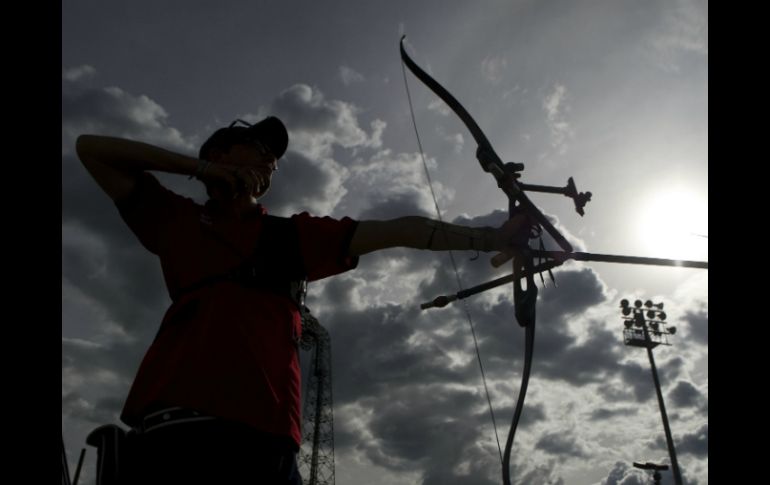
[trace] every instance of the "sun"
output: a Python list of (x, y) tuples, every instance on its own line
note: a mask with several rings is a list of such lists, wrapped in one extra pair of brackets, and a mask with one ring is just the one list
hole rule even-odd
[(690, 190), (677, 188), (659, 191), (644, 201), (638, 220), (637, 237), (643, 247), (655, 257), (689, 260), (708, 260), (708, 202), (706, 197), (701, 196)]

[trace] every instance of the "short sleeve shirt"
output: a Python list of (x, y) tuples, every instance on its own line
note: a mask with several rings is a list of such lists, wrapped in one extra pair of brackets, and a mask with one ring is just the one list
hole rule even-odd
[[(253, 215), (241, 218), (222, 212), (211, 201), (204, 206), (164, 188), (151, 174), (144, 173), (131, 194), (116, 203), (122, 217), (146, 249), (159, 256), (165, 282), (172, 301), (154, 341), (143, 359), (120, 418), (132, 427), (138, 425), (142, 417), (153, 410), (176, 406), (248, 424), (264, 432), (290, 438), (299, 447), (301, 418), (300, 373), (297, 343), (301, 335), (301, 319), (297, 306), (288, 296), (222, 279), (200, 286), (195, 283), (227, 272), (243, 263), (258, 247), (267, 212), (260, 206)], [(358, 260), (347, 253), (357, 222), (349, 218), (314, 217), (304, 212), (289, 218), (294, 224), (299, 241), (297, 254), (309, 282), (354, 269)]]

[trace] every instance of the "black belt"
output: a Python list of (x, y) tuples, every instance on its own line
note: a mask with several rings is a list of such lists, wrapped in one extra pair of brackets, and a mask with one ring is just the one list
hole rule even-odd
[(140, 427), (136, 430), (142, 433), (146, 433), (159, 428), (174, 425), (221, 419), (215, 417), (206, 415), (189, 409), (175, 407), (160, 410), (147, 415), (143, 418)]
[(291, 453), (298, 453), (298, 447), (290, 437), (270, 434), (259, 431), (243, 423), (236, 422), (208, 415), (190, 409), (174, 407), (159, 410), (145, 416), (137, 427), (133, 427), (133, 433), (140, 435), (159, 429), (179, 425), (206, 422), (217, 422), (231, 428), (235, 426), (241, 431), (247, 430), (251, 439), (270, 444), (270, 450), (285, 450)]

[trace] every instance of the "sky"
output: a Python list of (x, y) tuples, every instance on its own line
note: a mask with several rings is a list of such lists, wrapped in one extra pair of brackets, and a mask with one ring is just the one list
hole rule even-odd
[[(404, 33), (409, 55), (460, 100), (482, 128), (502, 159), (525, 164), (521, 182), (562, 187), (573, 176), (579, 191), (593, 192), (582, 218), (565, 196), (530, 194), (578, 251), (708, 261), (708, 2), (699, 0), (463, 1), (136, 1), (73, 0), (62, 3), (62, 429), (72, 474), (86, 435), (100, 424), (116, 423), (130, 384), (170, 302), (156, 258), (144, 250), (74, 155), (74, 140), (83, 132), (124, 137), (192, 155), (212, 131), (238, 118), (254, 122), (272, 114), (284, 120), (291, 142), (263, 202), (272, 214), (287, 216), (304, 210), (320, 216), (386, 219), (409, 215), (437, 218), (410, 113), (397, 44)], [(648, 359), (643, 349), (623, 345), (620, 299), (660, 301), (677, 333), (654, 352), (680, 466), (687, 484), (708, 485), (708, 270), (574, 262), (555, 269), (556, 287), (546, 274), (540, 289), (532, 377), (512, 456), (512, 479), (515, 484), (636, 485), (648, 479), (631, 462), (669, 462)], [(464, 304), (421, 312), (418, 304), (458, 290), (448, 253), (393, 249), (363, 256), (356, 270), (311, 284), (307, 304), (331, 335), (337, 484), (500, 484), (501, 466)], [(476, 144), (465, 127), (433, 93), (407, 72), (417, 128), (443, 219), (475, 226), (498, 226), (506, 219), (507, 201), (475, 159)], [(513, 319), (512, 289), (508, 285), (465, 300), (476, 334), (503, 446), (519, 389), (524, 351), (524, 332)], [(487, 254), (455, 252), (464, 288), (507, 274), (507, 267), (492, 268)], [(162, 173), (159, 180), (176, 192), (203, 203), (206, 195), (200, 182)], [(88, 447), (80, 483), (94, 484), (95, 448)], [(663, 483), (673, 483), (670, 472), (663, 472)]]

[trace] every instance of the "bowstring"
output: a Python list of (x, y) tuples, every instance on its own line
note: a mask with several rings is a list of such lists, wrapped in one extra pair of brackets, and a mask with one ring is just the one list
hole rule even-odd
[[(427, 165), (421, 141), (417, 127), (413, 106), (405, 70), (404, 62), (402, 60), (401, 64), (404, 82), (408, 100), (411, 116), (425, 174), (428, 181), (437, 216), (448, 247), (449, 240), (446, 228), (432, 183), (432, 180)], [(503, 465), (503, 456), (497, 429), (495, 417), (487, 384), (475, 330), (467, 300), (462, 300), (463, 309), (470, 327), (485, 392), (493, 425), (494, 432), (499, 454), (501, 465)], [(463, 290), (462, 282), (454, 256), (452, 249), (448, 250), (459, 291)]]

